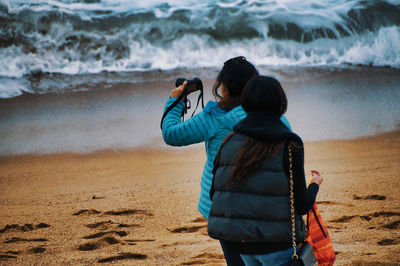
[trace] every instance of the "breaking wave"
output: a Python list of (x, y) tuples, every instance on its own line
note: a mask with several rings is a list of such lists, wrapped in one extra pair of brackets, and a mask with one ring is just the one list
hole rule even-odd
[[(314, 0), (297, 1), (293, 0), (266, 1), (254, 0), (195, 1), (177, 0), (161, 3), (155, 0), (0, 0), (0, 78), (6, 78), (12, 83), (19, 78), (37, 73), (59, 73), (70, 74), (97, 73), (103, 71), (143, 71), (147, 70), (218, 66), (230, 56), (244, 55), (257, 65), (353, 65), (384, 66), (400, 68), (400, 0), (363, 1), (359, 0), (318, 1)], [(3, 82), (0, 90), (6, 86)]]

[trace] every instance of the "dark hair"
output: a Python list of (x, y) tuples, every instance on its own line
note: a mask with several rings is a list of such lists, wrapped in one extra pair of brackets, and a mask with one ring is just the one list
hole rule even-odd
[[(248, 137), (247, 141), (240, 149), (237, 153), (236, 158), (234, 163), (234, 167), (225, 185), (225, 189), (230, 185), (240, 183), (244, 179), (251, 173), (260, 167), (261, 163), (266, 159), (273, 156), (277, 155), (284, 146), (284, 142), (270, 143), (266, 142), (250, 137)], [(233, 132), (226, 137), (219, 150), (214, 161), (214, 166), (219, 165), (220, 156), (223, 147), (227, 141), (237, 133)], [(293, 143), (289, 143), (289, 145), (293, 146)]]
[[(281, 84), (275, 78), (263, 76), (259, 76), (250, 80), (246, 85), (242, 93), (240, 101), (243, 108), (246, 112), (259, 111), (269, 111), (275, 113), (280, 116), (286, 112), (287, 108), (287, 98), (285, 93), (282, 88)], [(273, 142), (269, 142), (254, 138), (249, 136), (246, 142), (237, 153), (236, 158), (235, 165), (225, 186), (226, 187), (232, 184), (236, 184), (240, 182), (244, 179), (251, 173), (260, 167), (261, 163), (268, 158), (275, 156), (281, 151), (285, 144), (283, 141)], [(295, 142), (289, 142), (288, 145), (294, 148), (298, 148)], [(228, 139), (228, 137), (221, 146), (222, 147)], [(229, 138), (235, 134), (234, 132)]]
[[(216, 79), (213, 89), (213, 93), (216, 98), (220, 100), (218, 104), (219, 107), (227, 111), (229, 111), (240, 104), (240, 97), (244, 87), (249, 80), (254, 77), (259, 75), (258, 72), (254, 66), (242, 56), (238, 56), (230, 59), (225, 62), (223, 67), (219, 73)], [(229, 97), (222, 98), (222, 96), (218, 94), (218, 89), (222, 83), (228, 89)]]
[(264, 76), (258, 76), (249, 81), (246, 85), (241, 96), (240, 101), (243, 108), (246, 112), (257, 111), (269, 111), (275, 113), (280, 116), (286, 112), (287, 108), (287, 98), (285, 93), (280, 83), (275, 78)]

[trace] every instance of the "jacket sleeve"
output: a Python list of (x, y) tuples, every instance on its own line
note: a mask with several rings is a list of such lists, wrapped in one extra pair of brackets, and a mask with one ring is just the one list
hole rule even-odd
[[(207, 117), (208, 114), (202, 111), (194, 116), (183, 122), (181, 120), (181, 114), (184, 107), (182, 99), (166, 116), (163, 121), (162, 132), (163, 138), (166, 144), (173, 146), (183, 146), (201, 142), (209, 138), (211, 132), (213, 127), (209, 125)], [(172, 98), (167, 101), (164, 111), (174, 102), (177, 98)]]
[[(298, 214), (303, 215), (307, 213), (311, 209), (314, 204), (316, 200), (317, 194), (319, 190), (319, 185), (314, 183), (310, 184), (307, 188), (306, 179), (304, 169), (304, 147), (298, 149), (294, 149), (292, 153), (293, 165), (294, 191), (294, 202), (295, 208)], [(286, 174), (289, 176), (289, 168), (290, 166), (287, 145), (285, 148), (284, 160)]]

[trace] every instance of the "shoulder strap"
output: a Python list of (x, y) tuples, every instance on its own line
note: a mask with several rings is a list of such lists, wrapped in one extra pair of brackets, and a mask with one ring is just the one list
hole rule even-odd
[[(181, 100), (183, 99), (185, 95), (185, 91), (183, 91), (179, 96), (167, 109), (163, 114), (160, 125), (160, 126), (162, 130), (162, 127), (163, 121), (166, 116), (180, 101)], [(186, 103), (185, 101), (185, 105), (186, 107)]]
[[(186, 88), (178, 97), (167, 109), (163, 114), (160, 125), (161, 129), (162, 129), (163, 120), (164, 120), (166, 116), (179, 102), (179, 101), (183, 99), (184, 103), (184, 108), (181, 115), (183, 121), (184, 119), (184, 114), (188, 112), (186, 111), (191, 108), (191, 106), (190, 101), (186, 98), (187, 95)], [(193, 116), (197, 109), (200, 101), (201, 99), (202, 107), (203, 108), (204, 108), (203, 89), (202, 87), (200, 90), (200, 93), (198, 97), (196, 107), (191, 116), (193, 117)], [(189, 106), (188, 104), (189, 102)]]
[(196, 106), (191, 116), (192, 116), (192, 118), (195, 113), (199, 105), (200, 100), (201, 100), (202, 106), (203, 110), (204, 109), (204, 105), (203, 92), (203, 88), (201, 88), (200, 91), (200, 93), (198, 97)]
[[(324, 230), (322, 225), (319, 220), (315, 210), (313, 206), (312, 209), (311, 209), (318, 224), (325, 238), (327, 238), (327, 235)], [(307, 227), (308, 225), (308, 212), (307, 214)]]
[(290, 187), (290, 210), (292, 229), (292, 239), (293, 253), (292, 258), (294, 259), (298, 259), (298, 255), (296, 253), (296, 242), (295, 223), (295, 218), (294, 199), (294, 189), (293, 170), (293, 166), (292, 149), (290, 145), (288, 145), (289, 159), (289, 169), (290, 177), (289, 181)]

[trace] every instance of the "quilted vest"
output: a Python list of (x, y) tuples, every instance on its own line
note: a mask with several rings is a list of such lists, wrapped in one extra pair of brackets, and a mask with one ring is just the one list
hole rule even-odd
[[(260, 167), (239, 183), (225, 187), (225, 185), (233, 169), (236, 155), (240, 148), (247, 141), (247, 136), (242, 134), (234, 134), (225, 144), (222, 148), (219, 160), (214, 177), (213, 186), (214, 191), (208, 224), (208, 232), (211, 237), (218, 239), (244, 243), (248, 242), (273, 244), (291, 243), (292, 239), (291, 232), (291, 226), (289, 184), (289, 179), (284, 170), (283, 157), (283, 148), (277, 156), (268, 158), (262, 163)], [(305, 229), (304, 222), (301, 216), (296, 214), (296, 240), (299, 242), (303, 240), (305, 236)]]

